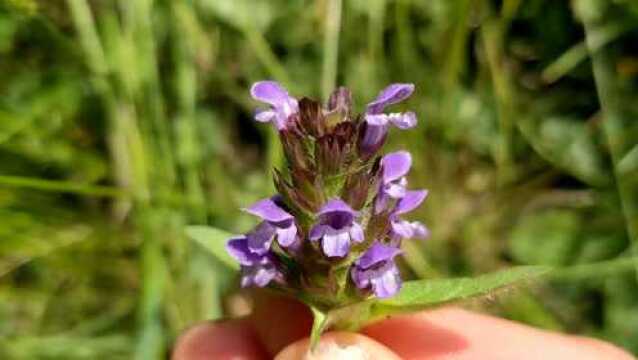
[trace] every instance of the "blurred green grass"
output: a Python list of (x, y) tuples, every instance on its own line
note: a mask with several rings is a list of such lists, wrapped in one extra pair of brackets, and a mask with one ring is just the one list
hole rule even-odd
[(323, 98), (336, 83), (352, 87), (359, 109), (389, 82), (414, 82), (418, 90), (408, 106), (419, 113), (420, 124), (416, 131), (393, 133), (388, 148), (407, 148), (416, 158), (411, 183), (431, 189), (431, 197), (414, 217), (425, 221), (434, 232), (428, 242), (408, 244), (405, 273), (417, 278), (477, 274), (515, 264), (541, 264), (576, 267), (553, 280), (497, 298), (484, 308), (501, 315), (549, 329), (600, 337), (638, 353), (638, 263), (623, 259), (638, 253), (638, 41), (638, 7), (633, 0), (505, 0), (501, 1), (441, 0), (318, 0), (66, 1), (0, 0), (0, 358), (163, 358), (179, 332), (191, 323), (224, 315), (224, 297), (236, 283), (202, 248), (185, 238), (184, 225), (206, 223), (233, 232), (245, 231), (255, 222), (238, 209), (273, 191), (268, 170), (282, 161), (275, 132), (250, 120), (254, 105), (246, 91), (253, 81), (270, 78), (283, 82), (294, 94)]

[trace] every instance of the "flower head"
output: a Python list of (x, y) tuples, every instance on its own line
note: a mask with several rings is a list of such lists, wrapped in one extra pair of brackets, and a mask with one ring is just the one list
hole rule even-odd
[(310, 231), (309, 239), (313, 241), (317, 241), (321, 240), (322, 249), (325, 255), (331, 257), (343, 257), (348, 254), (352, 241), (359, 243), (363, 242), (364, 236), (362, 228), (354, 219), (359, 214), (348, 205), (340, 199), (331, 199), (323, 206), (318, 213), (319, 221)]
[(273, 180), (279, 195), (259, 201), (242, 210), (260, 219), (260, 223), (245, 235), (230, 238), (226, 250), (239, 262), (241, 269), (241, 286), (263, 287), (276, 283), (289, 292), (322, 306), (337, 307), (372, 294), (379, 298), (387, 298), (397, 293), (401, 286), (401, 279), (395, 259), (401, 253), (400, 246), (403, 239), (428, 236), (428, 229), (421, 222), (404, 220), (401, 216), (417, 207), (427, 196), (426, 190), (408, 190), (407, 175), (412, 165), (412, 156), (406, 151), (396, 151), (383, 156), (376, 155), (385, 141), (390, 126), (406, 129), (416, 126), (416, 116), (414, 112), (388, 113), (385, 109), (406, 99), (415, 91), (413, 84), (392, 84), (384, 89), (367, 105), (362, 115), (353, 111), (351, 92), (342, 86), (334, 91), (326, 104), (305, 97), (293, 98), (278, 82), (262, 81), (251, 86), (251, 97), (268, 105), (256, 114), (256, 121), (274, 123), (283, 147), (283, 167), (274, 169)]
[(287, 126), (289, 117), (299, 111), (297, 100), (289, 95), (287, 91), (276, 82), (272, 81), (260, 81), (253, 85), (250, 92), (252, 97), (256, 100), (269, 104), (271, 107), (268, 109), (258, 111), (255, 116), (255, 120), (262, 122), (273, 122), (278, 130), (284, 130)]
[(379, 242), (375, 242), (355, 263), (351, 271), (352, 280), (359, 289), (365, 290), (370, 289), (378, 298), (385, 298), (390, 297), (397, 293), (401, 286), (401, 280), (399, 272), (394, 260), (395, 257), (401, 253), (401, 250), (391, 245), (385, 245)]

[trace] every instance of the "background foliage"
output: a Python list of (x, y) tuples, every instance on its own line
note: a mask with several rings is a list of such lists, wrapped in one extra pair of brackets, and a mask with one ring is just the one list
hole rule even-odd
[(416, 110), (421, 121), (417, 131), (394, 133), (389, 148), (408, 148), (416, 159), (411, 182), (431, 189), (431, 197), (414, 217), (426, 221), (434, 233), (427, 242), (408, 244), (404, 273), (417, 279), (476, 274), (518, 264), (570, 266), (552, 280), (504, 294), (485, 309), (544, 328), (605, 338), (638, 353), (638, 264), (630, 258), (638, 237), (638, 7), (633, 0), (427, 0), (232, 0), (152, 0), (64, 1), (0, 0), (0, 359), (65, 358), (161, 358), (179, 332), (194, 321), (223, 316), (223, 296), (233, 284), (224, 267), (184, 235), (184, 225), (206, 223), (235, 233), (247, 230), (255, 221), (238, 209), (273, 192), (268, 170), (281, 161), (274, 130), (251, 121), (253, 106), (246, 89), (256, 80), (271, 78), (282, 82), (296, 95), (325, 96), (337, 83), (352, 87), (359, 109), (389, 82), (414, 82), (418, 91), (408, 105)]

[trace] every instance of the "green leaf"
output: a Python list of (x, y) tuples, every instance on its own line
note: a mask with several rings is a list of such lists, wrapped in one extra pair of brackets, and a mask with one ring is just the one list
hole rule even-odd
[(321, 335), (328, 325), (328, 318), (327, 314), (316, 308), (311, 306), (310, 308), (313, 315), (313, 324), (311, 330), (310, 338), (311, 350), (314, 350), (319, 340)]
[(189, 237), (209, 251), (216, 259), (226, 266), (234, 270), (239, 270), (239, 265), (227, 252), (225, 246), (227, 240), (233, 236), (231, 233), (217, 228), (205, 226), (188, 226), (186, 229), (186, 233)]
[(378, 317), (392, 314), (418, 310), (453, 301), (466, 299), (477, 296), (484, 295), (499, 288), (521, 281), (537, 277), (548, 272), (550, 268), (534, 266), (523, 266), (471, 278), (436, 279), (409, 281), (404, 284), (399, 294), (389, 299), (379, 301), (372, 305), (372, 317)]

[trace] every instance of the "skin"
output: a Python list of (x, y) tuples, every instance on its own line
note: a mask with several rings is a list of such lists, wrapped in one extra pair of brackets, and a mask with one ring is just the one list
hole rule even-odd
[[(555, 360), (573, 359), (584, 360), (628, 360), (635, 359), (632, 355), (608, 343), (598, 340), (549, 332), (498, 318), (450, 307), (408, 315), (393, 317), (366, 327), (359, 334), (344, 332), (331, 332), (323, 335), (319, 347), (319, 354), (315, 353), (313, 359), (331, 358), (320, 354), (328, 346), (355, 346), (367, 355), (367, 359), (379, 359), (476, 360), (481, 359), (502, 360), (509, 359), (530, 360), (534, 359)], [(202, 323), (186, 330), (176, 343), (173, 352), (172, 360), (227, 359), (239, 360), (276, 359), (282, 360), (305, 359), (308, 353), (308, 336), (312, 317), (303, 305), (285, 299), (269, 296), (261, 296), (256, 300), (253, 314), (246, 318), (217, 322)]]

